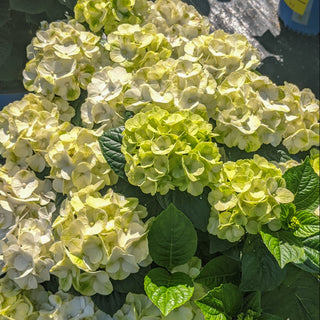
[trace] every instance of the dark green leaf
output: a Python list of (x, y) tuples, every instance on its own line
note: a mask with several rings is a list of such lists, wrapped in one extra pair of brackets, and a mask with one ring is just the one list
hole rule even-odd
[(319, 219), (315, 214), (310, 212), (311, 211), (302, 210), (304, 211), (299, 211), (295, 213), (295, 216), (298, 221), (299, 225), (298, 229), (294, 232), (295, 236), (304, 238), (307, 237), (317, 234), (320, 232)]
[(144, 288), (144, 279), (148, 272), (149, 272), (151, 268), (149, 265), (148, 267), (140, 268), (138, 272), (130, 274), (126, 279), (122, 280), (111, 280), (114, 290), (115, 290), (121, 293), (126, 293), (130, 292), (138, 294), (143, 294), (145, 293)]
[(152, 225), (148, 234), (148, 242), (150, 255), (156, 264), (171, 269), (175, 266), (183, 264), (189, 261), (196, 251), (197, 245), (197, 234), (190, 220), (172, 204), (158, 216), (156, 218)]
[(124, 303), (126, 298), (126, 294), (115, 291), (114, 291), (109, 295), (102, 295), (98, 294), (91, 296), (92, 299), (95, 305), (101, 310), (108, 314), (112, 315), (121, 308)]
[(319, 272), (320, 258), (320, 251), (319, 253), (320, 247), (320, 239), (319, 234), (312, 236), (302, 240), (302, 241), (306, 255), (310, 261)]
[(261, 292), (259, 291), (255, 292), (253, 292), (247, 295), (244, 299), (244, 305), (243, 310), (248, 311), (250, 310), (255, 312), (256, 314), (256, 316), (260, 316), (261, 312), (262, 312), (261, 303)]
[(243, 304), (243, 296), (238, 287), (230, 283), (227, 283), (215, 288), (207, 293), (205, 296), (198, 300), (196, 300), (196, 303), (201, 310), (204, 315), (206, 320), (230, 320), (234, 317), (238, 315), (241, 311)]
[(280, 286), (272, 291), (267, 292), (262, 295), (262, 308), (264, 313), (268, 313), (279, 316), (283, 319), (298, 320), (315, 320), (319, 319), (319, 283), (316, 277), (293, 266), (288, 266), (288, 269), (286, 278)]
[(113, 128), (103, 133), (103, 134), (99, 139), (100, 146), (103, 154), (106, 160), (115, 173), (119, 175), (123, 179), (127, 180), (127, 178), (124, 171), (124, 167), (126, 163), (125, 156), (121, 153), (122, 135), (123, 130), (124, 132), (124, 127), (122, 126), (117, 128)]
[(210, 261), (202, 268), (200, 273), (195, 279), (196, 282), (200, 283), (209, 289), (209, 290), (219, 286), (223, 283), (227, 283), (230, 282), (238, 285), (240, 278), (240, 263), (232, 259), (222, 255), (214, 258)]
[(237, 245), (237, 241), (233, 243), (227, 240), (218, 238), (217, 236), (211, 235), (210, 236), (210, 248), (209, 250), (210, 254), (214, 254), (218, 252), (222, 252), (227, 250)]
[(319, 178), (313, 169), (310, 163), (309, 157), (307, 157), (301, 165), (291, 168), (285, 172), (283, 176), (286, 181), (286, 185), (289, 190), (295, 195), (294, 202), (298, 211), (303, 210), (307, 210), (313, 212), (318, 207), (319, 203)]
[(273, 289), (281, 283), (285, 276), (285, 271), (280, 268), (278, 263), (276, 260), (263, 243), (259, 235), (252, 235), (247, 237), (245, 242), (241, 261), (242, 263), (242, 274), (240, 288), (241, 291), (268, 291)]
[(144, 285), (145, 291), (150, 300), (159, 308), (162, 313), (166, 316), (174, 309), (182, 305), (188, 301), (191, 297), (194, 290), (193, 281), (186, 273), (178, 272), (171, 274), (166, 270), (161, 268), (155, 268), (148, 273), (145, 278)]
[(267, 313), (263, 313), (258, 319), (259, 320), (286, 320), (285, 318), (275, 315)]
[(209, 219), (210, 213), (211, 208), (207, 200), (207, 196), (210, 190), (206, 188), (203, 193), (199, 196), (193, 196), (187, 192), (183, 192), (178, 190), (171, 190), (165, 195), (156, 194), (159, 202), (163, 209), (166, 209), (169, 204), (172, 203), (188, 217), (196, 228), (202, 231), (207, 231), (207, 227)]
[(3, 29), (0, 29), (0, 54), (1, 60), (0, 65), (2, 65), (2, 62), (6, 61), (6, 59), (10, 56), (12, 49), (13, 45), (13, 41), (9, 39), (6, 35), (6, 33)]
[(71, 10), (70, 14), (71, 12), (72, 14), (75, 4), (76, 6), (77, 0), (58, 0), (61, 4), (66, 6), (67, 8), (71, 9)]
[(281, 230), (277, 232), (270, 231), (267, 227), (264, 227), (260, 233), (264, 243), (268, 249), (271, 253), (276, 259), (282, 269), (286, 264), (290, 262), (299, 263), (303, 263), (306, 259), (302, 241), (294, 236), (291, 232)]

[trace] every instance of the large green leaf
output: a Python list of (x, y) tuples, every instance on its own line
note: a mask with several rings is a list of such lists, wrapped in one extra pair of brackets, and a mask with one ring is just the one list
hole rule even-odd
[(315, 320), (319, 319), (319, 283), (317, 277), (316, 277), (293, 266), (288, 266), (288, 270), (286, 278), (281, 285), (272, 291), (267, 292), (262, 295), (262, 308), (264, 313), (268, 313), (279, 316), (283, 319), (298, 320)]
[(305, 253), (308, 258), (318, 270), (319, 272), (320, 256), (320, 251), (319, 253), (320, 247), (320, 241), (319, 234), (312, 236), (307, 238), (303, 240), (302, 241), (304, 247)]
[(205, 320), (230, 320), (237, 316), (241, 311), (243, 304), (243, 296), (238, 287), (230, 283), (226, 283), (219, 286), (208, 292), (205, 296), (198, 300), (196, 300), (196, 303), (201, 310), (205, 317)]
[(237, 242), (231, 242), (225, 239), (221, 239), (214, 235), (210, 235), (210, 249), (209, 247), (210, 254), (213, 254), (219, 252), (223, 252), (237, 245)]
[(309, 211), (306, 210), (295, 212), (295, 216), (299, 223), (299, 227), (298, 228), (294, 233), (295, 236), (304, 238), (307, 237), (312, 236), (319, 233), (320, 231), (319, 221), (319, 217)]
[(105, 131), (101, 137), (99, 137), (99, 141), (100, 145), (103, 155), (110, 166), (114, 171), (117, 174), (123, 179), (127, 180), (127, 178), (124, 171), (124, 167), (126, 163), (125, 156), (121, 153), (122, 135), (123, 130), (124, 132), (124, 128), (122, 125), (121, 127), (115, 128)]
[(244, 245), (241, 261), (242, 263), (242, 274), (240, 288), (241, 291), (268, 291), (273, 289), (281, 283), (285, 276), (285, 271), (280, 268), (278, 263), (276, 260), (263, 243), (259, 235), (251, 236), (247, 238)]
[(195, 281), (202, 284), (210, 290), (221, 285), (221, 284), (230, 282), (235, 284), (239, 284), (240, 276), (240, 263), (228, 257), (222, 255), (214, 258), (207, 263), (201, 270), (200, 274), (195, 278)]
[(171, 269), (175, 266), (183, 264), (189, 261), (196, 251), (197, 245), (197, 234), (190, 220), (172, 204), (170, 204), (167, 209), (162, 212), (155, 220), (152, 225), (148, 234), (148, 242), (150, 255), (156, 264)]
[(290, 231), (285, 231), (281, 230), (277, 232), (272, 232), (265, 226), (260, 233), (264, 243), (268, 249), (271, 253), (276, 259), (282, 269), (286, 264), (290, 262), (299, 263), (303, 263), (306, 259), (305, 253), (302, 241), (294, 236)]
[(192, 279), (186, 274), (182, 272), (178, 272), (171, 274), (166, 270), (162, 268), (155, 268), (150, 271), (146, 276), (144, 281), (144, 285), (145, 291), (150, 300), (159, 308), (162, 313), (166, 316), (174, 309), (182, 305), (188, 301), (193, 294), (194, 288)]
[(296, 206), (297, 210), (308, 210), (312, 212), (316, 209), (319, 204), (319, 178), (311, 166), (309, 157), (308, 156), (301, 165), (293, 167), (286, 171), (283, 176), (286, 181), (286, 185), (289, 190), (294, 193), (295, 197), (293, 202)]
[(208, 187), (200, 196), (193, 196), (187, 192), (183, 192), (178, 190), (171, 190), (165, 195), (157, 194), (157, 198), (160, 204), (164, 210), (171, 202), (188, 217), (192, 222), (195, 227), (200, 230), (206, 232), (210, 214), (211, 207), (207, 200), (207, 196), (210, 191)]

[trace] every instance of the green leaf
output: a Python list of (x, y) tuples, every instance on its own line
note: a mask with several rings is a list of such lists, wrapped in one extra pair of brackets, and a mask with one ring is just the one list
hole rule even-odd
[(104, 295), (96, 294), (92, 296), (91, 297), (95, 305), (96, 306), (102, 311), (103, 311), (108, 314), (112, 315), (120, 309), (123, 305), (125, 301), (126, 297), (126, 293), (121, 293), (114, 290), (110, 295)]
[(103, 134), (99, 139), (100, 146), (102, 151), (103, 155), (108, 163), (115, 173), (119, 175), (123, 179), (127, 180), (127, 178), (124, 171), (124, 167), (126, 163), (125, 157), (121, 151), (122, 137), (123, 139), (122, 133), (124, 130), (124, 126), (122, 126), (117, 128), (113, 128), (103, 133)]
[(242, 274), (240, 288), (241, 291), (268, 291), (273, 289), (281, 283), (285, 276), (285, 271), (280, 268), (278, 263), (276, 260), (263, 243), (259, 235), (252, 236), (247, 237), (245, 242), (241, 261), (242, 263)]
[(205, 317), (205, 320), (230, 320), (234, 317), (238, 315), (241, 311), (243, 303), (243, 296), (238, 287), (230, 283), (226, 283), (219, 286), (210, 291), (203, 297), (195, 302), (201, 310)]
[(193, 280), (200, 283), (209, 289), (209, 290), (219, 286), (223, 283), (227, 283), (230, 282), (235, 284), (239, 284), (240, 276), (240, 263), (232, 259), (222, 255), (214, 258), (207, 263), (201, 270), (199, 275)]
[(188, 217), (196, 228), (202, 231), (206, 232), (210, 214), (211, 209), (210, 205), (207, 200), (207, 196), (210, 191), (208, 187), (200, 196), (193, 196), (187, 192), (183, 192), (179, 190), (171, 190), (165, 195), (156, 194), (158, 200), (160, 204), (164, 210), (171, 202)]
[(268, 228), (264, 227), (260, 233), (264, 243), (268, 249), (271, 253), (276, 259), (282, 269), (286, 264), (290, 262), (299, 263), (303, 263), (306, 259), (302, 241), (294, 236), (291, 232), (282, 230), (275, 232), (270, 231)]
[(308, 156), (301, 165), (291, 168), (285, 172), (283, 176), (286, 182), (286, 186), (295, 196), (293, 203), (296, 205), (297, 210), (307, 210), (313, 212), (318, 207), (319, 203), (319, 178), (311, 166), (309, 157)]
[(152, 225), (148, 234), (148, 242), (150, 254), (154, 262), (169, 269), (169, 270), (178, 265), (184, 264), (190, 260), (196, 251), (197, 245), (197, 234), (190, 220), (172, 204), (170, 204), (167, 209), (162, 212), (155, 220)]
[(130, 292), (138, 294), (143, 294), (145, 293), (144, 288), (144, 279), (147, 274), (151, 269), (150, 265), (149, 267), (140, 268), (138, 272), (130, 274), (126, 279), (122, 280), (111, 280), (114, 290), (115, 290), (121, 293), (126, 293)]
[(10, 8), (12, 10), (14, 10), (26, 13), (33, 14), (38, 14), (43, 12), (46, 11), (46, 1), (40, 0), (27, 0), (29, 1), (21, 0), (9, 0)]
[(319, 253), (320, 245), (320, 241), (319, 234), (312, 236), (302, 240), (306, 256), (318, 270), (319, 272), (320, 258), (320, 251)]
[(0, 54), (1, 60), (0, 65), (2, 65), (2, 62), (6, 60), (9, 57), (13, 47), (13, 41), (8, 38), (5, 33), (3, 28), (1, 28), (0, 31), (2, 31), (0, 34)]
[(267, 313), (263, 313), (258, 319), (259, 320), (287, 320), (282, 317), (279, 317), (279, 316)]
[(261, 292), (259, 291), (255, 292), (253, 292), (247, 295), (244, 299), (244, 303), (243, 310), (247, 311), (246, 312), (250, 310), (255, 312), (256, 314), (256, 316), (260, 316), (262, 311), (261, 304)]
[(214, 235), (210, 235), (210, 246), (209, 250), (210, 254), (214, 254), (218, 252), (223, 252), (237, 245), (237, 242), (234, 242), (234, 243), (224, 239), (221, 239)]
[(159, 308), (162, 313), (166, 316), (174, 309), (182, 305), (188, 301), (192, 297), (194, 289), (193, 282), (191, 278), (186, 274), (182, 272), (178, 272), (171, 274), (166, 270), (162, 268), (155, 268), (150, 271), (146, 276), (144, 281), (144, 285), (145, 291), (150, 300)]
[(295, 213), (295, 217), (296, 217), (298, 221), (300, 226), (299, 227), (294, 233), (295, 236), (304, 238), (307, 237), (320, 233), (319, 217), (309, 211), (303, 210), (304, 211), (299, 211)]
[(319, 319), (319, 283), (316, 277), (311, 274), (301, 270), (293, 266), (288, 266), (288, 270), (286, 278), (280, 286), (272, 291), (267, 292), (262, 295), (262, 306), (263, 312), (273, 314), (279, 316), (283, 319), (298, 320), (314, 320)]
[[(68, 8), (72, 10), (73, 10), (73, 9), (77, 2), (77, 0), (58, 0), (58, 2), (59, 2), (63, 5), (64, 5)], [(72, 14), (72, 11), (71, 12)]]

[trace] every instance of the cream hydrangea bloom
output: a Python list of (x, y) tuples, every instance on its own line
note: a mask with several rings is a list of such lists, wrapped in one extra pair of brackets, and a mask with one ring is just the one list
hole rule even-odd
[(209, 21), (207, 17), (201, 15), (193, 6), (179, 0), (157, 0), (154, 2), (149, 1), (150, 10), (145, 19), (144, 23), (152, 23), (157, 27), (157, 31), (165, 35), (173, 47), (176, 57), (180, 56), (183, 51), (183, 47), (188, 41), (201, 35), (206, 35), (209, 33), (210, 27)]
[(52, 213), (55, 209), (53, 202), (56, 196), (52, 189), (51, 182), (47, 179), (39, 180), (32, 171), (22, 170), (16, 167), (12, 171), (8, 171), (5, 166), (0, 169), (0, 240), (4, 239), (9, 231), (16, 227), (16, 225), (21, 219), (26, 218), (44, 219), (50, 222)]
[(59, 240), (50, 248), (55, 259), (55, 264), (51, 270), (52, 273), (59, 277), (59, 282), (63, 290), (68, 290), (72, 283), (76, 290), (85, 295), (92, 295), (96, 293), (107, 295), (111, 293), (113, 288), (109, 278), (117, 280), (122, 280), (139, 270), (140, 266), (150, 263), (146, 233), (148, 228), (148, 223), (143, 223), (142, 219), (148, 215), (146, 209), (138, 204), (137, 198), (126, 198), (119, 194), (114, 193), (111, 189), (103, 196), (97, 191), (98, 187), (92, 185), (73, 194), (70, 201), (66, 200), (63, 205), (59, 216), (53, 225)]
[(98, 70), (101, 66), (108, 63), (108, 58), (103, 48), (99, 43), (100, 37), (90, 32), (86, 31), (85, 27), (74, 20), (66, 22), (63, 21), (53, 22), (48, 25), (44, 25), (42, 29), (38, 31), (31, 43), (27, 48), (27, 56), (30, 61), (26, 65), (23, 75), (23, 82), (26, 89), (40, 93), (51, 99), (56, 95), (71, 101), (76, 100), (80, 95), (80, 88), (85, 89), (90, 81), (93, 73)]
[(53, 238), (49, 221), (41, 219), (28, 218), (30, 219), (22, 219), (12, 231), (7, 235), (5, 239), (0, 242), (0, 259), (3, 260), (4, 267), (2, 269), (2, 273), (6, 273), (6, 277), (14, 281), (21, 289), (33, 289), (37, 288), (38, 284), (50, 279), (50, 275), (49, 271), (53, 264), (49, 250), (49, 249), (53, 242)]
[(261, 230), (261, 226), (265, 224), (269, 224), (271, 229), (280, 225), (279, 220), (281, 211), (280, 206), (281, 203), (289, 203), (293, 201), (294, 196), (289, 190), (285, 188), (285, 181), (282, 177), (282, 172), (273, 164), (269, 162), (264, 158), (255, 154), (253, 159), (247, 159), (224, 163), (219, 183), (212, 185), (212, 190), (208, 196), (208, 200), (212, 207), (207, 229), (210, 234), (216, 235), (222, 239), (226, 239), (232, 242), (238, 241), (244, 235), (245, 231), (251, 234), (256, 234)]
[(319, 132), (320, 128), (319, 121), (320, 117), (319, 106), (319, 101), (311, 91), (310, 89), (299, 90), (297, 86), (286, 82), (282, 87), (284, 91), (285, 95), (282, 102), (286, 103), (290, 110), (286, 115), (286, 130), (283, 136), (284, 137), (283, 144), (289, 151), (290, 153), (295, 154), (300, 151), (308, 151), (311, 147), (320, 145), (320, 136)]
[(260, 57), (257, 49), (250, 44), (245, 36), (238, 34), (229, 34), (221, 30), (217, 30), (209, 35), (202, 35), (188, 42), (184, 48), (185, 58), (194, 62), (197, 61), (214, 76), (218, 83), (220, 83), (232, 72), (244, 69), (246, 70), (255, 69), (260, 63)]
[(53, 180), (53, 187), (55, 191), (66, 194), (79, 190), (91, 184), (100, 182), (100, 189), (107, 185), (116, 184), (118, 177), (112, 170), (102, 155), (98, 141), (98, 133), (94, 131), (79, 127), (73, 127), (70, 123), (64, 122), (52, 136), (47, 151), (45, 158), (51, 168), (50, 172), (50, 176)]
[(25, 168), (30, 167), (33, 171), (42, 172), (47, 165), (44, 156), (51, 136), (56, 130), (59, 125), (64, 121), (70, 121), (74, 114), (74, 110), (67, 102), (60, 98), (56, 98), (51, 101), (41, 95), (35, 94), (26, 94), (20, 101), (16, 101), (6, 106), (0, 113), (0, 154), (7, 159), (7, 166), (14, 165), (18, 165)]

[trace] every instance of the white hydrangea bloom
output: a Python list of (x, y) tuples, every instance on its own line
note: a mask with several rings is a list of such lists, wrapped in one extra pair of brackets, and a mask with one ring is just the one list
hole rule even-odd
[(35, 94), (26, 94), (20, 101), (16, 101), (6, 106), (0, 113), (0, 155), (6, 158), (7, 166), (13, 166), (18, 165), (25, 168), (30, 167), (33, 171), (42, 172), (47, 165), (44, 156), (52, 134), (56, 131), (57, 127), (64, 121), (70, 121), (74, 114), (74, 110), (67, 102), (60, 98), (56, 98), (51, 101), (41, 95)]
[[(121, 280), (138, 271), (140, 267), (146, 261), (150, 262), (147, 241), (147, 236), (148, 223), (143, 223), (142, 219), (147, 215), (146, 209), (138, 204), (137, 198), (127, 198), (115, 193), (110, 189), (103, 197), (97, 190), (98, 186), (90, 186), (72, 194), (71, 199), (64, 202), (61, 209), (60, 215), (56, 220), (53, 225), (59, 239), (50, 249), (56, 260), (51, 272), (58, 277), (61, 288), (67, 291), (73, 285), (77, 291), (85, 295), (91, 295), (98, 293), (106, 295), (111, 293), (113, 289), (110, 279)], [(136, 250), (133, 255), (132, 249)]]
[(84, 26), (74, 20), (67, 21), (69, 22), (59, 21), (53, 22), (39, 30), (29, 46), (27, 48), (27, 56), (30, 61), (26, 65), (23, 75), (23, 82), (26, 89), (40, 93), (51, 99), (56, 95), (71, 101), (76, 100), (80, 95), (80, 88), (85, 89), (90, 81), (93, 73), (103, 65), (108, 64), (108, 57), (103, 47), (99, 43), (100, 37), (86, 30)]
[(52, 136), (45, 158), (51, 168), (50, 176), (53, 180), (53, 187), (55, 191), (66, 194), (79, 190), (91, 184), (95, 184), (99, 182), (102, 189), (105, 185), (111, 185), (117, 182), (118, 177), (111, 169), (101, 152), (98, 140), (98, 133), (94, 131), (79, 127), (73, 127), (70, 123), (64, 122)]
[(209, 33), (210, 27), (209, 21), (207, 17), (201, 15), (193, 6), (179, 0), (157, 0), (154, 2), (149, 1), (150, 11), (145, 17), (144, 24), (149, 23), (153, 23), (156, 27), (158, 32), (163, 33), (167, 38), (171, 44), (175, 52), (175, 56), (177, 57), (181, 55), (183, 51), (183, 47), (188, 41), (201, 35), (206, 35)]
[(2, 273), (6, 273), (6, 277), (13, 280), (21, 289), (36, 289), (39, 283), (50, 280), (50, 275), (49, 271), (53, 264), (53, 261), (49, 252), (49, 249), (53, 242), (53, 237), (51, 231), (51, 226), (48, 220), (30, 218), (21, 220), (11, 232), (7, 235), (5, 239), (0, 242), (0, 259), (3, 260), (4, 266), (2, 269)]

